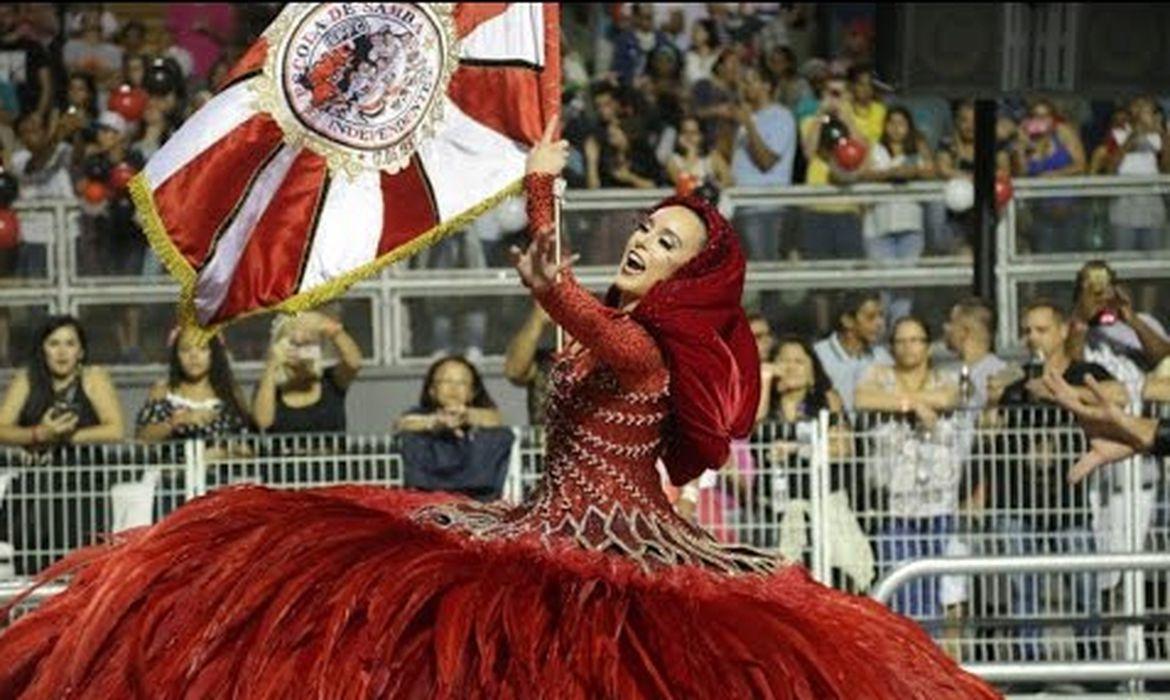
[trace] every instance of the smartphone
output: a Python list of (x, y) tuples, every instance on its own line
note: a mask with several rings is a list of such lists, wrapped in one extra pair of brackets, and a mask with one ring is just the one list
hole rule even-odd
[(52, 406), (49, 414), (51, 419), (55, 420), (65, 416), (78, 413), (71, 403), (64, 401), (56, 401)]

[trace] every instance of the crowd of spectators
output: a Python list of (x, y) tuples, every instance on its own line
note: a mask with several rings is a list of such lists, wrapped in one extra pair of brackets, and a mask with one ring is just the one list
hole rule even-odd
[[(779, 188), (789, 184), (846, 185), (851, 183), (970, 179), (974, 168), (974, 103), (902, 94), (873, 70), (874, 32), (864, 21), (849, 26), (835, 56), (821, 52), (813, 25), (825, 16), (812, 4), (747, 3), (691, 5), (638, 3), (566, 10), (565, 54), (567, 134), (575, 150), (568, 172), (571, 185), (590, 188), (690, 187), (693, 180), (720, 186)], [(997, 169), (1002, 176), (1023, 178), (1113, 174), (1147, 176), (1170, 172), (1170, 148), (1162, 147), (1167, 125), (1164, 98), (1142, 95), (1118, 102), (1068, 98), (1005, 99), (999, 103), (996, 132)], [(913, 262), (925, 248), (944, 254), (964, 253), (969, 247), (970, 205), (952, 210), (898, 202), (878, 206), (818, 205), (787, 218), (752, 207), (736, 208), (736, 223), (752, 259), (819, 258), (867, 258), (881, 262)], [(1026, 243), (1034, 253), (1054, 253), (1091, 249), (1159, 251), (1167, 246), (1165, 204), (1161, 195), (1138, 195), (1110, 200), (1105, 241), (1091, 241), (1092, 213), (1080, 202), (1060, 198), (1032, 203), (1023, 222)], [(842, 135), (860, 140), (866, 155), (859, 167), (841, 167), (833, 146)]]
[[(904, 95), (874, 70), (876, 36), (872, 18), (854, 18), (828, 43), (838, 21), (829, 10), (809, 3), (595, 4), (562, 7), (565, 132), (574, 147), (566, 177), (577, 188), (737, 187), (777, 191), (791, 184), (834, 186), (863, 182), (899, 183), (926, 180), (970, 179), (974, 164), (974, 112), (972, 102)], [(125, 183), (198, 107), (209, 99), (229, 68), (280, 8), (278, 3), (175, 5), (138, 11), (95, 4), (52, 5), (19, 2), (0, 7), (0, 164), (19, 184), (19, 201), (75, 199), (82, 212), (68, 233), (76, 272), (84, 277), (162, 275), (164, 269), (137, 227)], [(969, 254), (973, 223), (971, 207), (952, 209), (940, 201), (885, 201), (881, 204), (825, 203), (784, 209), (726, 201), (750, 260), (868, 260), (875, 265), (913, 265), (925, 254)], [(1053, 177), (1082, 174), (1145, 176), (1170, 171), (1170, 148), (1164, 148), (1165, 106), (1155, 95), (1118, 102), (1058, 99), (1005, 100), (1000, 105), (997, 128), (998, 169), (1015, 177)], [(1029, 200), (1017, 213), (1020, 240), (1033, 252), (1161, 250), (1167, 246), (1166, 203), (1158, 194), (1135, 194), (1098, 201), (1064, 198)], [(461, 300), (456, 308), (423, 300), (409, 313), (422, 354), (460, 351), (478, 358), (486, 344), (489, 308), (475, 300)], [(500, 267), (523, 213), (510, 203), (412, 261), (415, 266), (442, 268)], [(0, 277), (40, 278), (48, 273), (53, 242), (65, 233), (51, 218), (22, 215), (20, 240), (0, 239)], [(121, 362), (142, 362), (141, 311), (127, 306), (117, 322), (117, 354)], [(845, 134), (864, 145), (864, 161), (849, 170), (837, 163), (834, 143)], [(907, 290), (883, 291), (887, 322), (918, 310)], [(606, 236), (589, 235), (580, 250), (587, 261), (609, 264)], [(140, 115), (130, 119), (111, 106), (126, 89), (143, 98)], [(0, 361), (8, 351), (9, 315), (0, 312)], [(827, 300), (815, 298), (819, 321), (828, 316)], [(585, 214), (565, 226), (594, 228)], [(775, 293), (765, 292), (764, 309), (776, 311)]]

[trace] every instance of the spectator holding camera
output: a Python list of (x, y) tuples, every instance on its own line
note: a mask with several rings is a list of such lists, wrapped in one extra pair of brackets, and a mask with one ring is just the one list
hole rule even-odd
[(87, 349), (84, 330), (74, 317), (56, 316), (47, 320), (38, 333), (34, 353), (26, 369), (15, 375), (0, 405), (0, 444), (38, 448), (66, 444), (88, 444), (120, 441), (123, 437), (123, 418), (116, 390), (105, 368), (84, 363)]
[(1031, 177), (1060, 177), (1082, 174), (1085, 169), (1085, 155), (1083, 145), (1075, 130), (1059, 116), (1053, 103), (1046, 99), (1038, 99), (1030, 105), (1027, 118), (1020, 125), (1021, 135), (1016, 144), (1016, 159), (1015, 170), (1017, 175)]
[(71, 74), (66, 82), (65, 100), (60, 110), (54, 110), (54, 116), (59, 134), (62, 141), (70, 143), (73, 149), (73, 166), (78, 169), (85, 154), (86, 141), (92, 138), (91, 127), (98, 117), (97, 104), (97, 87), (92, 77), (82, 73)]
[[(990, 525), (1001, 555), (1025, 555), (1045, 551), (1065, 554), (1091, 552), (1095, 547), (1088, 516), (1089, 503), (1085, 489), (1070, 486), (1065, 479), (1075, 453), (1068, 429), (1073, 419), (1055, 408), (1056, 398), (1043, 376), (1061, 376), (1084, 401), (1095, 402), (1095, 396), (1086, 383), (1095, 379), (1110, 403), (1125, 404), (1125, 390), (1101, 365), (1077, 360), (1066, 351), (1069, 327), (1064, 311), (1050, 300), (1036, 299), (1026, 308), (1021, 319), (1024, 341), (1033, 358), (1020, 378), (1005, 389), (998, 404), (1017, 409), (996, 414), (1005, 429), (986, 437), (990, 453), (1001, 457), (982, 461), (988, 470), (974, 481), (975, 498), (992, 514)], [(1042, 600), (1052, 599), (1033, 577), (1015, 574), (1008, 577), (1011, 613), (1024, 619), (1041, 611)], [(1079, 574), (1070, 577), (1071, 604), (1087, 615), (1098, 615), (1097, 575)], [(1031, 661), (1044, 658), (1041, 626), (1028, 623), (1015, 632), (1023, 659)], [(1089, 656), (1087, 645), (1094, 630), (1080, 623), (1074, 627), (1082, 656)]]
[(1070, 346), (1074, 353), (1083, 353), (1084, 359), (1100, 363), (1125, 385), (1134, 408), (1139, 408), (1147, 373), (1170, 354), (1170, 341), (1162, 324), (1152, 316), (1134, 311), (1129, 295), (1120, 285), (1116, 274), (1106, 261), (1093, 260), (1086, 263), (1077, 274), (1073, 296), (1075, 305), (1072, 319)]
[[(319, 312), (306, 312), (293, 317), (282, 317), (276, 323), (265, 369), (256, 390), (253, 402), (253, 414), (257, 428), (272, 433), (345, 432), (347, 423), (345, 402), (347, 391), (360, 370), (362, 359), (361, 349), (338, 320)], [(326, 345), (338, 359), (337, 363), (326, 366)]]
[[(1041, 402), (1053, 402), (1054, 398), (1041, 378), (1045, 372), (1056, 373), (1072, 386), (1085, 387), (1085, 377), (1093, 376), (1115, 403), (1126, 404), (1125, 388), (1117, 383), (1107, 369), (1096, 363), (1077, 360), (1066, 351), (1071, 327), (1064, 311), (1051, 300), (1039, 299), (1029, 304), (1023, 313), (1022, 324), (1023, 339), (1033, 359), (1025, 368), (1024, 375), (1005, 388), (999, 401), (999, 405), (1020, 405)], [(1088, 389), (1078, 392), (1084, 400), (1092, 401), (1092, 394)]]
[(71, 446), (121, 442), (123, 438), (123, 419), (119, 397), (105, 369), (85, 363), (87, 348), (84, 330), (76, 319), (68, 316), (53, 316), (41, 327), (27, 368), (15, 375), (0, 405), (0, 444), (27, 448), (33, 455), (28, 468), (13, 474), (13, 480), (6, 485), (4, 537), (14, 548), (13, 565), (17, 576), (32, 576), (62, 553), (93, 542), (94, 535), (106, 530), (106, 471), (80, 468), (92, 451), (75, 449)]
[[(1028, 117), (1019, 126), (1013, 157), (1013, 168), (1017, 176), (1049, 178), (1084, 174), (1086, 167), (1086, 158), (1081, 140), (1074, 129), (1060, 118), (1053, 104), (1044, 98), (1031, 103)], [(1074, 251), (1082, 248), (1083, 210), (1082, 203), (1068, 197), (1052, 197), (1035, 201), (1030, 207), (1033, 216), (1031, 235), (1032, 252), (1040, 253), (1057, 253)]]
[[(802, 148), (807, 161), (806, 184), (822, 186), (847, 184), (857, 180), (859, 173), (846, 172), (837, 165), (833, 153), (839, 138), (849, 136), (857, 139), (869, 146), (863, 131), (853, 116), (845, 80), (839, 76), (832, 76), (825, 82), (816, 114), (803, 120), (800, 126)], [(855, 203), (809, 205), (801, 209), (801, 252), (811, 259), (861, 258), (863, 254), (861, 208)]]
[[(1073, 296), (1074, 308), (1070, 334), (1070, 347), (1087, 361), (1099, 364), (1124, 386), (1125, 395), (1120, 403), (1135, 415), (1140, 413), (1149, 371), (1170, 351), (1170, 345), (1164, 327), (1150, 315), (1134, 312), (1129, 297), (1112, 268), (1105, 261), (1093, 260), (1083, 265), (1077, 276)], [(1101, 474), (1101, 478), (1090, 484), (1092, 502), (1097, 511), (1099, 550), (1124, 551), (1130, 544), (1119, 531), (1108, 524), (1126, 515), (1127, 499), (1120, 496), (1126, 476), (1124, 465), (1116, 465)], [(1135, 464), (1142, 486), (1133, 496), (1140, 541), (1144, 541), (1151, 524), (1156, 500), (1156, 486), (1161, 474), (1161, 465), (1152, 458), (1142, 457)], [(1101, 577), (1102, 587), (1116, 590), (1121, 575), (1111, 572)], [(1084, 401), (1092, 398), (1085, 392)]]
[[(1109, 172), (1128, 177), (1152, 177), (1170, 171), (1170, 149), (1167, 144), (1164, 120), (1158, 114), (1154, 100), (1146, 95), (1131, 100), (1128, 109), (1128, 123), (1112, 130), (1111, 137), (1117, 145), (1105, 157), (1105, 168)], [(1163, 249), (1165, 242), (1166, 206), (1162, 195), (1127, 195), (1113, 199), (1109, 206), (1109, 218), (1114, 250), (1127, 250), (1155, 251)]]

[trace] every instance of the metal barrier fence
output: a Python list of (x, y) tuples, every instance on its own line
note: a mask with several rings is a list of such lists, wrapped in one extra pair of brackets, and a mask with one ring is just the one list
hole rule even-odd
[[(773, 548), (789, 559), (805, 563), (820, 581), (859, 593), (870, 593), (877, 581), (907, 561), (954, 557), (1058, 556), (1097, 553), (1166, 552), (1170, 536), (1164, 463), (1138, 457), (1109, 467), (1074, 486), (1063, 477), (1085, 446), (1083, 434), (1068, 415), (1052, 408), (1021, 408), (976, 414), (954, 413), (928, 424), (906, 415), (859, 414), (838, 420), (827, 415), (797, 424), (763, 424), (750, 439), (734, 446), (732, 462), (701, 489), (697, 515), (719, 540)], [(247, 481), (288, 489), (350, 482), (401, 487), (405, 466), (395, 436), (302, 435), (233, 437), (210, 442), (69, 447), (35, 455), (15, 450), (0, 452), (0, 555), (8, 577), (28, 577), (74, 548), (95, 541), (101, 534), (156, 521), (189, 499), (216, 488)], [(955, 657), (967, 663), (991, 663), (1170, 660), (1166, 634), (1170, 613), (1170, 582), (1164, 570), (1128, 570), (933, 574), (909, 580), (891, 593), (888, 604), (920, 622)], [(534, 489), (543, 467), (543, 430), (517, 428), (503, 498), (518, 503)]]

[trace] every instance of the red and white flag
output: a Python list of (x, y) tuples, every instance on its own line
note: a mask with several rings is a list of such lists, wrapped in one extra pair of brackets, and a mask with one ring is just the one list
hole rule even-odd
[(518, 191), (527, 152), (559, 109), (561, 92), (559, 10), (556, 3), (295, 3), (288, 5), (230, 73), (216, 97), (184, 123), (131, 183), (131, 192), (151, 245), (181, 285), (181, 319), (210, 330), (238, 318), (267, 310), (300, 311), (341, 295), (350, 285), (464, 227), (471, 219)]

